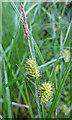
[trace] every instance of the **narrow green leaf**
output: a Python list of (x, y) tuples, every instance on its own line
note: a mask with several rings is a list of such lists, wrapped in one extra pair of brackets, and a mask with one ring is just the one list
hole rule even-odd
[(21, 77), (17, 78), (16, 79), (9, 82), (3, 86), (1, 87), (3, 88), (7, 88), (5, 87), (11, 86), (11, 85), (21, 79), (19, 78)]
[[(7, 102), (6, 100), (8, 108), (8, 110), (7, 108), (8, 112), (8, 118), (12, 118), (12, 112), (11, 105), (10, 94), (9, 87), (7, 87), (6, 90), (6, 94), (7, 98), (6, 96)], [(8, 82), (7, 72), (6, 69), (5, 62), (3, 60), (4, 70), (5, 82), (6, 85)]]
[[(16, 76), (13, 70), (11, 69), (10, 63), (8, 61), (7, 57), (4, 51), (3, 48), (2, 48), (2, 52), (4, 54), (4, 58), (7, 63), (8, 68), (10, 69), (15, 80), (16, 80)], [(16, 83), (18, 87), (20, 92), (21, 92), (21, 95), (22, 95), (23, 99), (24, 100), (25, 104), (28, 104), (28, 103), (25, 96), (24, 92), (20, 86), (20, 84), (19, 81), (16, 81)], [(33, 117), (32, 110), (31, 107), (28, 109), (29, 110), (29, 113), (31, 117)], [(1, 46), (2, 47), (2, 46)], [(7, 84), (7, 83), (6, 83)]]
[(41, 68), (46, 66), (60, 59), (64, 58), (64, 56), (62, 56), (58, 58), (48, 62), (39, 66)]
[[(34, 45), (37, 52), (39, 56), (42, 63), (43, 64), (45, 64), (44, 58), (43, 58), (41, 53), (34, 39)], [(49, 80), (49, 76), (50, 76), (49, 72), (47, 68), (47, 66), (44, 67), (45, 69)]]
[(52, 17), (50, 13), (43, 7), (40, 8), (50, 17), (51, 20)]
[(38, 3), (34, 3), (26, 12), (26, 17), (27, 15)]
[(68, 66), (63, 77), (63, 78), (60, 83), (58, 88), (55, 93), (53, 101), (51, 106), (50, 109), (48, 116), (48, 118), (52, 118), (54, 113), (55, 108), (57, 104), (57, 102), (59, 99), (59, 97), (61, 93), (61, 91), (64, 85), (66, 79), (70, 70), (71, 65), (71, 61), (68, 65)]

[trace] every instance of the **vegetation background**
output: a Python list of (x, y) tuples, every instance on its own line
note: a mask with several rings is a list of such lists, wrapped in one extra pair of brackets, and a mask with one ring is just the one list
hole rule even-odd
[[(1, 101), (3, 105), (2, 114), (3, 118), (40, 118), (44, 117), (53, 118), (55, 109), (57, 110), (57, 114), (56, 117), (59, 118), (71, 118), (71, 114), (70, 114), (72, 109), (71, 100), (71, 94), (70, 87), (71, 73), (70, 69), (71, 65), (71, 59), (69, 59), (67, 63), (63, 58), (63, 54), (64, 50), (68, 50), (70, 52), (72, 48), (71, 45), (71, 35), (72, 13), (72, 2), (66, 3), (56, 3), (54, 2), (50, 3), (46, 2), (44, 3), (26, 2), (26, 1), (23, 3), (26, 14), (29, 31), (29, 35), (30, 37), (33, 54), (35, 56), (37, 63), (40, 68), (40, 72), (41, 76), (38, 80), (38, 85), (40, 85), (40, 83), (44, 83), (46, 81), (51, 81), (54, 85), (55, 90), (53, 99), (52, 104), (44, 104), (43, 109), (42, 107), (36, 96), (36, 91), (37, 86), (35, 82), (35, 80), (27, 78), (26, 73), (24, 69), (24, 64), (29, 56), (31, 56), (28, 43), (23, 27), (23, 20), (21, 10), (21, 3), (19, 2), (12, 2), (14, 1), (6, 3), (2, 2), (2, 43), (1, 48), (3, 63), (2, 61), (2, 65), (3, 81), (2, 88), (3, 95)], [(29, 105), (29, 109), (23, 106), (20, 105)], [(70, 57), (68, 53), (67, 55), (65, 56)], [(17, 104), (13, 104), (15, 103), (19, 103), (19, 105)]]

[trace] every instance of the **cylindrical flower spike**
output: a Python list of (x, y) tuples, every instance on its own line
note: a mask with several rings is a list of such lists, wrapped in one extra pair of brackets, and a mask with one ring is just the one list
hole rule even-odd
[(46, 82), (40, 86), (38, 91), (38, 95), (40, 99), (40, 103), (42, 104), (45, 103), (45, 104), (50, 101), (52, 101), (53, 89), (52, 84), (50, 82)]
[(40, 76), (40, 73), (37, 63), (34, 61), (29, 57), (29, 59), (27, 59), (26, 65), (26, 69), (29, 76), (34, 79), (37, 78), (37, 80)]
[(28, 25), (26, 21), (25, 10), (24, 12), (24, 7), (21, 2), (21, 9), (23, 17), (23, 25), (27, 39), (29, 40), (29, 36), (28, 29)]

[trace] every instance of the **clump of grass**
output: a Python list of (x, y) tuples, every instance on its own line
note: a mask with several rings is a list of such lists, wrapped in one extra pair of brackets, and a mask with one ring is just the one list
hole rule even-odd
[[(71, 3), (42, 3), (44, 4), (36, 3), (29, 3), (25, 1), (23, 6), (21, 3), (15, 3), (11, 0), (13, 2), (9, 3), (2, 3), (3, 11), (3, 20), (2, 18), (3, 26), (3, 40), (2, 45), (0, 45), (2, 53), (2, 57), (0, 57), (0, 61), (3, 57), (3, 66), (4, 64), (3, 71), (3, 96), (2, 100), (0, 100), (3, 104), (3, 118), (8, 118), (13, 117), (17, 118), (21, 117), (38, 118), (55, 118), (55, 117), (59, 118), (64, 117), (68, 118), (70, 115), (71, 107), (70, 103), (70, 99), (68, 99), (69, 89), (70, 73), (68, 77), (68, 75), (71, 65), (70, 57), (70, 53), (66, 51), (70, 51), (70, 38), (70, 31), (72, 22), (68, 21), (68, 19), (70, 15), (71, 9), (68, 14), (65, 15), (66, 8)], [(16, 101), (15, 102), (24, 104), (29, 106), (30, 107), (26, 109), (22, 109), (20, 106), (13, 106), (12, 108), (12, 101)], [(63, 114), (61, 113), (62, 109), (59, 109), (59, 105), (60, 106), (62, 102), (66, 105), (68, 101), (67, 109), (69, 110)], [(24, 66), (27, 70), (26, 74), (24, 71), (20, 72), (20, 68), (21, 70), (24, 62), (25, 64), (25, 59), (27, 60), (25, 66)], [(65, 93), (63, 88), (65, 88), (66, 92), (68, 92), (66, 95), (62, 94), (62, 90), (64, 94)], [(52, 91), (54, 91), (54, 93), (53, 97), (50, 95), (52, 95)], [(53, 98), (53, 99), (50, 105), (50, 103), (51, 97)], [(53, 89), (52, 84), (54, 84), (55, 91), (54, 89)], [(57, 110), (56, 116), (54, 116), (54, 114)], [(19, 68), (17, 68), (16, 64), (18, 64)], [(26, 76), (27, 72), (28, 74), (30, 77)], [(63, 112), (65, 111), (65, 107), (64, 106)], [(50, 87), (49, 82), (50, 81), (51, 85)], [(27, 22), (26, 19), (26, 15), (27, 17)], [(40, 88), (37, 87), (40, 85)], [(25, 30), (25, 35), (24, 33)], [(28, 47), (29, 44), (29, 49)], [(30, 58), (28, 57), (31, 56)]]

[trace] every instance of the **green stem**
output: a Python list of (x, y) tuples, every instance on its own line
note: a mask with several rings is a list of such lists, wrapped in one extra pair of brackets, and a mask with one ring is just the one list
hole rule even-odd
[[(38, 92), (37, 94), (38, 85), (38, 81), (36, 71), (35, 64), (34, 60), (35, 62), (34, 55), (32, 52), (32, 50), (30, 40), (28, 40), (30, 52), (32, 57), (33, 64), (35, 73), (36, 78), (35, 81), (36, 85), (35, 86), (35, 90), (36, 98), (38, 98)], [(40, 118), (41, 115), (39, 113), (39, 116)], [(38, 114), (39, 112), (39, 110), (37, 107), (38, 111)], [(38, 103), (39, 105), (39, 101), (38, 99)]]
[(42, 117), (45, 118), (46, 118), (45, 113), (44, 104), (42, 104)]
[(28, 40), (30, 52), (33, 59), (33, 56), (31, 46), (30, 40)]

